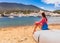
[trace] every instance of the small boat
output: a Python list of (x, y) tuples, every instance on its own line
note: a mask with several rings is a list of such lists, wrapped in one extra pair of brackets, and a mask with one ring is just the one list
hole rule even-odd
[(14, 16), (9, 16), (9, 18), (14, 18)]
[(18, 17), (23, 17), (20, 15), (18, 15)]

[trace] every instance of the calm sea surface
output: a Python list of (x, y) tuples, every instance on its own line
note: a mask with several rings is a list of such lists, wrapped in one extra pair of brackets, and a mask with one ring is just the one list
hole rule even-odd
[[(12, 18), (4, 17), (2, 18), (0, 18), (0, 27), (13, 26), (20, 26), (29, 25), (33, 25), (35, 21), (37, 21), (41, 20), (41, 16), (40, 18), (38, 17), (16, 17)], [(60, 23), (60, 17), (48, 17), (48, 23)]]
[(35, 21), (37, 21), (41, 18), (35, 17), (16, 17), (12, 18), (4, 17), (2, 18), (0, 18), (0, 27), (13, 26), (18, 26), (29, 25), (33, 25)]

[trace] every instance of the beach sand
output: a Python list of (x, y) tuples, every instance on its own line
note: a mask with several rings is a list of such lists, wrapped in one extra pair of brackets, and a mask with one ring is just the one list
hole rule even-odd
[[(17, 26), (15, 27), (6, 27), (0, 28), (0, 43), (38, 43), (34, 40), (33, 36), (32, 32), (33, 33), (34, 26)], [(50, 24), (49, 27), (49, 29), (60, 29), (60, 25), (56, 24)]]

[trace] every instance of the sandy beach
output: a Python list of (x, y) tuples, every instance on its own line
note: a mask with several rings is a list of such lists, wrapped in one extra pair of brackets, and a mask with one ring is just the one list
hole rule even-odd
[[(34, 40), (32, 32), (33, 32), (34, 26), (18, 26), (14, 27), (8, 27), (0, 28), (0, 43), (36, 43), (36, 41)], [(49, 27), (49, 29), (60, 29), (60, 25), (56, 24), (50, 24)]]

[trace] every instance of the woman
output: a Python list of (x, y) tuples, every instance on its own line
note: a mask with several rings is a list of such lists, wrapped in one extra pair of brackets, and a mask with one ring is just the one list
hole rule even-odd
[(35, 32), (37, 27), (40, 26), (41, 26), (41, 30), (48, 30), (47, 19), (47, 18), (44, 12), (42, 14), (42, 20), (38, 22), (35, 23), (35, 27), (33, 33)]

